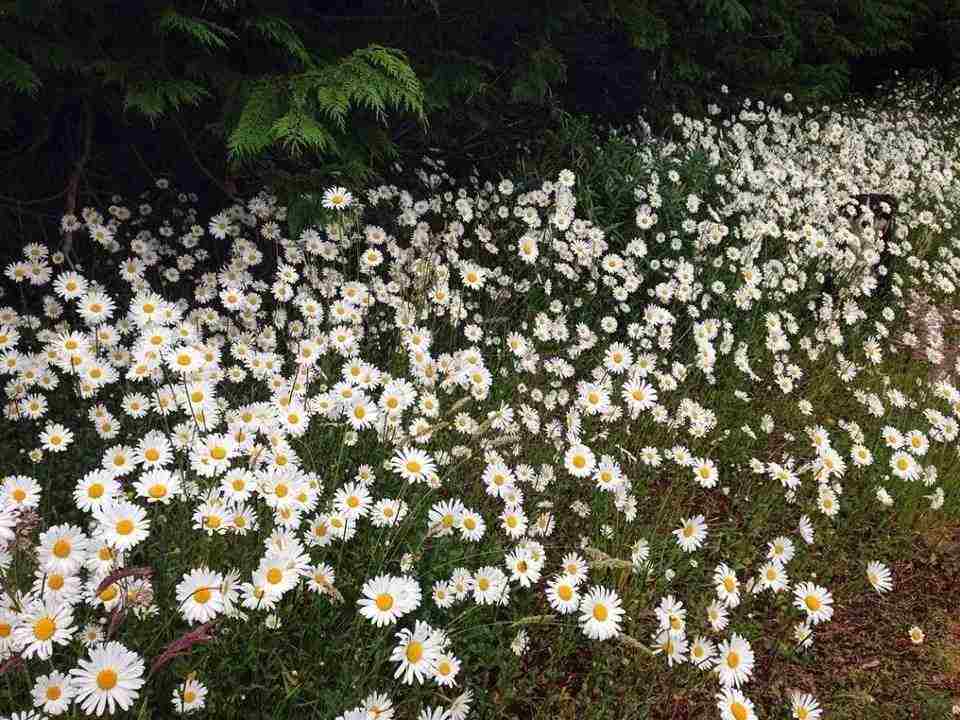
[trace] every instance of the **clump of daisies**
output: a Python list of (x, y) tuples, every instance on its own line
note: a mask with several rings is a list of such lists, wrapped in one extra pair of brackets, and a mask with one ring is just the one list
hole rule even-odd
[[(503, 652), (525, 657), (535, 641), (569, 627), (581, 641), (647, 648), (669, 670), (689, 664), (711, 684), (720, 718), (751, 719), (757, 624), (769, 621), (803, 652), (843, 604), (811, 571), (822, 537), (888, 522), (901, 507), (942, 510), (960, 424), (960, 392), (949, 375), (948, 319), (930, 309), (905, 311), (906, 292), (955, 293), (960, 241), (949, 239), (960, 182), (945, 140), (906, 115), (787, 112), (746, 102), (730, 117), (675, 117), (675, 140), (638, 139), (631, 182), (636, 204), (614, 233), (590, 220), (578, 203), (579, 178), (569, 169), (549, 178), (459, 182), (429, 157), (407, 187), (326, 188), (321, 196), (326, 219), (291, 236), (285, 206), (268, 190), (202, 221), (190, 196), (157, 184), (170, 212), (164, 216), (145, 198), (63, 217), (62, 230), (88, 235), (97, 260), (87, 268), (34, 241), (3, 272), (32, 306), (0, 308), (0, 370), (5, 382), (4, 419), (22, 431), (24, 460), (0, 479), (0, 663), (20, 662), (33, 680), (23, 708), (98, 715), (128, 712), (159, 674), (175, 689), (156, 713), (214, 713), (232, 681), (194, 669), (222, 631), (235, 638), (275, 636), (298, 650), (315, 634), (326, 639), (311, 661), (345, 664), (343, 719), (395, 717), (420, 685), (438, 691), (420, 718), (463, 720), (473, 709), (471, 631), (489, 627)], [(888, 234), (870, 203), (843, 215), (835, 209), (863, 187), (886, 187), (899, 198), (897, 227)], [(884, 358), (899, 354), (938, 372), (930, 383), (905, 384), (883, 372)], [(806, 389), (811, 372), (826, 372), (853, 409), (842, 416)], [(892, 565), (866, 558), (866, 590), (894, 592)], [(792, 716), (816, 720), (822, 712), (814, 695), (790, 696)], [(365, 652), (375, 692), (357, 688), (352, 659)], [(754, 547), (735, 540), (751, 522), (763, 535)]]

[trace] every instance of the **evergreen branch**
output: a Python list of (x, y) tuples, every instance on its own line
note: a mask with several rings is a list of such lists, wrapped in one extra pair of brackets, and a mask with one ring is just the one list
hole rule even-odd
[(246, 26), (255, 29), (266, 38), (274, 42), (300, 61), (305, 66), (310, 67), (314, 65), (313, 59), (300, 37), (292, 26), (282, 18), (273, 16), (264, 16), (251, 21), (247, 21)]
[(141, 83), (128, 87), (124, 100), (124, 110), (132, 108), (140, 112), (153, 122), (159, 117), (171, 111), (177, 112), (185, 105), (197, 105), (211, 94), (205, 88), (191, 81), (184, 79), (157, 80), (152, 78)]
[(228, 149), (230, 157), (234, 159), (247, 159), (263, 151), (277, 139), (274, 129), (274, 123), (283, 115), (284, 85), (271, 78), (264, 78), (253, 83), (242, 108), (236, 125), (228, 137)]
[(0, 85), (12, 86), (17, 91), (34, 97), (41, 86), (41, 81), (30, 65), (0, 45)]
[(161, 37), (176, 33), (189, 37), (208, 50), (216, 49), (228, 49), (226, 38), (235, 38), (236, 34), (232, 30), (209, 21), (183, 15), (172, 8), (166, 8), (157, 22), (157, 29)]
[(274, 122), (271, 131), (289, 153), (294, 156), (298, 156), (306, 149), (311, 149), (318, 153), (323, 153), (333, 145), (334, 139), (330, 132), (300, 108), (295, 107)]

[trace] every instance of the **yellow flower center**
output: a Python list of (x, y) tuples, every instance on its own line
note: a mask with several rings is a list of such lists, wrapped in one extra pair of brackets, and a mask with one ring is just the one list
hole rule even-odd
[(67, 558), (70, 554), (72, 549), (70, 542), (65, 539), (59, 539), (54, 545), (52, 549), (53, 554), (57, 557), (63, 559)]
[(380, 611), (385, 612), (391, 609), (394, 603), (393, 597), (388, 593), (381, 593), (376, 598), (375, 602), (377, 607)]
[(210, 452), (212, 458), (216, 460), (222, 460), (226, 457), (227, 453), (226, 449), (219, 446), (215, 446)]
[(562, 585), (557, 588), (557, 594), (563, 601), (568, 602), (572, 599), (573, 595), (573, 591), (569, 585)]
[(489, 589), (490, 582), (487, 578), (483, 577), (478, 580), (477, 585), (481, 591), (485, 591)]
[(730, 712), (736, 720), (746, 720), (749, 716), (746, 706), (735, 700), (730, 707)]
[(52, 574), (47, 577), (46, 585), (52, 590), (57, 591), (61, 589), (64, 585), (65, 581), (63, 576), (59, 574)]
[(114, 688), (117, 684), (118, 680), (118, 676), (117, 672), (110, 668), (106, 668), (98, 673), (96, 678), (97, 686), (104, 691), (108, 691)]
[(155, 499), (159, 499), (163, 497), (167, 494), (167, 489), (165, 485), (159, 484), (155, 484), (150, 487), (148, 491), (149, 495)]
[(414, 460), (411, 460), (406, 463), (405, 467), (408, 472), (416, 474), (421, 472), (422, 467), (420, 463)]
[(159, 451), (154, 448), (150, 448), (145, 451), (144, 456), (147, 460), (151, 462), (155, 462), (159, 459), (160, 455)]
[(49, 701), (54, 701), (58, 700), (61, 696), (61, 689), (57, 686), (52, 685), (47, 688), (45, 693), (46, 697)]
[(189, 704), (194, 702), (197, 698), (197, 694), (191, 690), (186, 690), (183, 695), (183, 700), (185, 704)]
[(194, 601), (200, 604), (205, 604), (211, 600), (212, 594), (209, 588), (200, 588), (193, 593), (193, 597)]
[(352, 495), (347, 499), (346, 504), (351, 508), (357, 508), (360, 504), (360, 500), (354, 495)]
[(598, 604), (594, 606), (592, 613), (593, 617), (599, 622), (603, 622), (607, 620), (608, 616), (608, 611), (606, 607), (602, 604)]
[(806, 606), (810, 611), (815, 612), (819, 610), (821, 606), (821, 602), (817, 596), (811, 594), (806, 596), (804, 600)]
[(266, 580), (272, 584), (278, 584), (282, 581), (283, 574), (281, 570), (277, 568), (272, 568), (267, 572), (266, 576)]
[(583, 469), (586, 465), (586, 459), (581, 455), (577, 455), (573, 457), (572, 464), (578, 469)]
[(731, 650), (728, 654), (726, 660), (727, 664), (731, 669), (735, 669), (740, 664), (740, 660), (739, 656), (736, 652)]
[(133, 532), (134, 528), (134, 523), (130, 520), (125, 518), (116, 523), (116, 529), (117, 534), (125, 536)]
[(421, 642), (417, 641), (411, 641), (408, 645), (405, 652), (406, 658), (411, 664), (415, 664), (419, 662), (423, 656), (423, 646)]
[(49, 640), (54, 634), (56, 630), (56, 624), (50, 617), (44, 617), (35, 622), (33, 628), (35, 637), (41, 641)]
[(13, 499), (17, 502), (22, 502), (26, 499), (27, 495), (24, 490), (20, 488), (13, 489), (12, 495)]
[(733, 578), (728, 576), (728, 577), (724, 578), (723, 583), (725, 589), (728, 593), (732, 593), (736, 587), (736, 583)]
[(11, 625), (0, 621), (0, 638), (6, 638), (10, 636), (12, 631)]

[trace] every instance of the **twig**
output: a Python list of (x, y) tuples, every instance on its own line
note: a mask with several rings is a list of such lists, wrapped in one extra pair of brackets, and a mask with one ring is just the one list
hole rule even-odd
[(236, 200), (236, 193), (231, 193), (229, 188), (204, 165), (198, 156), (193, 147), (185, 130), (175, 114), (171, 114), (171, 118), (180, 133), (190, 155), (194, 162), (197, 166), (219, 190), (232, 200)]
[[(88, 160), (91, 150), (94, 121), (94, 117), (88, 101), (84, 99), (82, 103), (84, 132), (82, 152), (76, 163), (67, 185), (66, 192), (67, 198), (65, 210), (65, 214), (72, 215), (76, 214), (79, 184), (84, 168)], [(62, 249), (65, 256), (69, 257), (72, 253), (74, 230), (66, 232)]]

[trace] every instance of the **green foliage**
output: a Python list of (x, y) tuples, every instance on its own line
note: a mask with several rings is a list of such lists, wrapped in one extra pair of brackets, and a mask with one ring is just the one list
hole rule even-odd
[(366, 111), (382, 121), (389, 110), (404, 110), (424, 118), (422, 86), (403, 53), (378, 45), (356, 51), (335, 63), (318, 66), (290, 76), (260, 79), (253, 82), (237, 123), (229, 134), (228, 147), (231, 158), (241, 161), (249, 160), (275, 144), (279, 144), (294, 156), (307, 150), (322, 153), (332, 150), (339, 134), (347, 133), (347, 122), (351, 112)]
[(555, 89), (565, 81), (567, 68), (562, 54), (550, 45), (544, 44), (530, 52), (528, 57), (511, 89), (511, 99), (517, 102), (528, 102), (540, 104), (547, 103), (554, 93)]
[(208, 50), (220, 49), (224, 50), (228, 48), (228, 40), (236, 38), (236, 34), (228, 28), (206, 20), (182, 15), (172, 8), (167, 8), (161, 15), (157, 23), (158, 34), (163, 37), (169, 34), (178, 33), (183, 35)]
[(0, 47), (0, 85), (11, 86), (19, 92), (30, 95), (35, 95), (40, 88), (41, 82), (31, 66), (3, 47)]
[(132, 109), (144, 114), (150, 121), (155, 121), (165, 114), (178, 112), (186, 105), (196, 106), (211, 94), (205, 88), (187, 79), (177, 80), (151, 80), (128, 86), (124, 99), (124, 109)]

